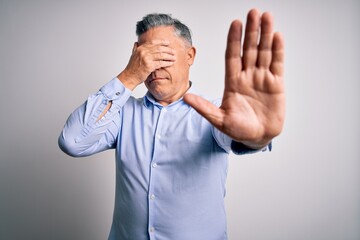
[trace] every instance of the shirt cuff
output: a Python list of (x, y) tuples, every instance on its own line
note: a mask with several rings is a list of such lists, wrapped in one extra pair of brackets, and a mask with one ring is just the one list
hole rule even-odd
[(105, 97), (107, 99), (114, 102), (114, 101), (118, 102), (118, 105), (124, 105), (121, 103), (125, 103), (131, 95), (131, 90), (127, 89), (117, 77), (115, 77), (109, 82), (100, 89), (101, 92)]
[(254, 149), (250, 148), (243, 144), (239, 142), (233, 141), (231, 143), (231, 148), (232, 152), (233, 152), (238, 155), (245, 154), (256, 153), (256, 152), (269, 150), (270, 152), (272, 149), (272, 143), (271, 141), (268, 145), (261, 149)]

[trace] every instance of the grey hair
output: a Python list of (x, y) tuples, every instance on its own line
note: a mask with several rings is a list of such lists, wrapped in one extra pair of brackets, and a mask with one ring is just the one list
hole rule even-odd
[(175, 34), (179, 37), (181, 37), (188, 43), (192, 46), (192, 39), (190, 30), (186, 25), (182, 23), (177, 19), (171, 17), (171, 15), (166, 14), (162, 14), (152, 13), (154, 14), (149, 14), (145, 16), (144, 16), (142, 20), (137, 22), (136, 27), (136, 35), (139, 37), (144, 33), (150, 29), (155, 27), (162, 26), (173, 26)]

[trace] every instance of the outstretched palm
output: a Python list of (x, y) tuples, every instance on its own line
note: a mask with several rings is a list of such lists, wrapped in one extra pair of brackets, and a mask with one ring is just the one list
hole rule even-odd
[[(267, 144), (270, 140), (281, 132), (283, 126), (285, 111), (285, 99), (283, 79), (284, 51), (284, 45), (282, 37), (279, 33), (273, 33), (273, 22), (272, 17), (269, 13), (265, 13), (261, 16), (257, 10), (251, 10), (248, 15), (245, 32), (245, 36), (243, 50), (241, 56), (242, 23), (237, 20), (232, 22), (228, 36), (226, 53), (225, 86), (221, 107), (219, 108), (209, 102), (198, 96), (190, 94), (184, 95), (184, 100), (208, 120), (217, 128), (235, 140), (243, 143), (251, 147), (261, 147)], [(258, 44), (260, 28), (261, 30), (260, 40)]]

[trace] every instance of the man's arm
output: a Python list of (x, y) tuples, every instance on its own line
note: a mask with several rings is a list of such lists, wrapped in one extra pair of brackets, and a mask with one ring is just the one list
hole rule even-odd
[(184, 100), (195, 109), (218, 129), (230, 137), (235, 141), (254, 149), (259, 149), (268, 145), (274, 137), (281, 133), (285, 116), (285, 98), (283, 78), (284, 68), (284, 41), (280, 33), (273, 33), (273, 19), (269, 12), (261, 15), (255, 8), (249, 12), (246, 25), (244, 43), (243, 48), (241, 44), (242, 34), (242, 23), (237, 20), (233, 21), (230, 27), (227, 44), (225, 60), (226, 66), (225, 73), (225, 88), (221, 106), (219, 108), (209, 102), (198, 96), (190, 94), (184, 95)]
[(59, 147), (70, 156), (79, 157), (87, 156), (114, 147), (120, 126), (121, 120), (119, 112), (120, 112), (122, 107), (127, 101), (132, 92), (124, 87), (116, 77), (113, 80), (101, 88), (99, 92), (90, 96), (85, 103), (78, 107), (68, 118), (58, 140)]
[[(164, 41), (158, 41), (156, 42), (143, 44), (141, 47), (137, 42), (134, 45), (131, 57), (127, 66), (117, 77), (127, 89), (134, 90), (138, 85), (142, 84), (151, 73), (157, 69), (162, 68), (168, 67), (172, 65), (176, 59), (174, 55), (174, 51), (168, 46), (170, 42)], [(99, 117), (98, 120), (102, 118), (107, 112), (111, 108), (112, 102), (110, 101), (104, 110)]]
[(72, 156), (79, 157), (86, 156), (114, 147), (119, 129), (121, 119), (119, 113), (122, 107), (130, 97), (131, 91), (144, 82), (151, 73), (157, 69), (173, 65), (174, 61), (176, 60), (173, 49), (169, 47), (170, 42), (160, 40), (142, 44), (135, 43), (133, 49), (129, 62), (125, 69), (115, 78), (101, 89), (98, 93), (93, 95), (82, 105), (73, 112), (68, 119), (60, 136), (58, 142), (61, 149), (66, 153)]

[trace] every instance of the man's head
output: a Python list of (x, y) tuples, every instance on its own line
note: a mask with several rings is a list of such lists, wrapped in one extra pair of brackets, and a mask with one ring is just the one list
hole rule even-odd
[(150, 29), (161, 26), (170, 26), (174, 28), (174, 33), (179, 37), (183, 38), (189, 46), (192, 46), (192, 39), (190, 30), (186, 25), (182, 23), (178, 20), (171, 17), (170, 15), (166, 14), (149, 14), (144, 17), (141, 21), (137, 22), (136, 29), (136, 33), (139, 38), (143, 33), (144, 33)]
[(151, 73), (145, 82), (145, 84), (149, 91), (157, 101), (166, 106), (182, 97), (189, 87), (189, 70), (194, 60), (196, 51), (194, 47), (192, 47), (192, 41), (189, 28), (178, 20), (174, 19), (170, 16), (165, 14), (150, 14), (145, 16), (142, 20), (137, 23), (136, 28), (136, 33), (138, 37), (138, 46), (158, 41), (170, 41), (169, 47), (173, 49), (175, 53), (176, 59), (172, 66), (158, 69)]

